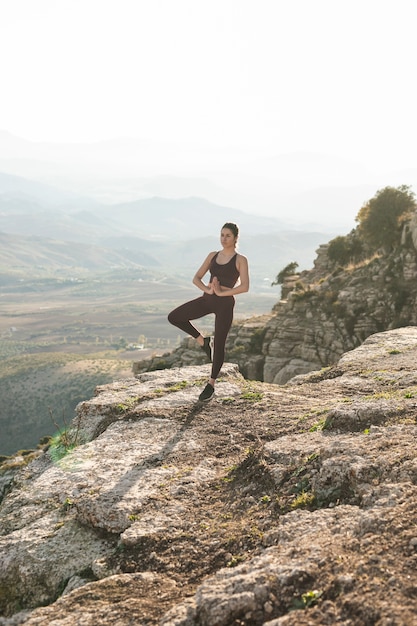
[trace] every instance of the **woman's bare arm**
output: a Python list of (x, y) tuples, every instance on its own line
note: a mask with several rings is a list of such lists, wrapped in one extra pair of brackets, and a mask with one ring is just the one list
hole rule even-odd
[(216, 253), (216, 251), (209, 253), (209, 254), (195, 274), (193, 278), (193, 284), (197, 286), (199, 289), (208, 294), (214, 294), (213, 288), (211, 284), (205, 285), (202, 280), (205, 275), (209, 270), (211, 262)]

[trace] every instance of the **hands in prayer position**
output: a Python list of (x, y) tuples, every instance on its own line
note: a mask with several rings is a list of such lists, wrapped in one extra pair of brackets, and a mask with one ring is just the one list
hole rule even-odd
[(212, 282), (208, 283), (209, 291), (207, 292), (210, 296), (214, 294), (221, 297), (221, 293), (223, 289), (217, 277), (213, 277), (213, 278)]

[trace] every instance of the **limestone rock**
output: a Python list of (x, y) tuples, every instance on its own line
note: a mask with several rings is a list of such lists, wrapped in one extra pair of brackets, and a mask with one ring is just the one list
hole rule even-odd
[(414, 624), (417, 607), (417, 537), (414, 520), (417, 501), (417, 374), (417, 328), (405, 327), (372, 335), (353, 351), (344, 353), (334, 366), (305, 373), (280, 386), (243, 379), (236, 364), (225, 363), (212, 401), (199, 404), (197, 397), (208, 376), (209, 364), (138, 373), (136, 377), (98, 388), (94, 398), (80, 404), (70, 430), (74, 440), (64, 455), (51, 447), (17, 470), (0, 503), (0, 626), (82, 625), (229, 626), (233, 624), (280, 626), (321, 626), (325, 624)]

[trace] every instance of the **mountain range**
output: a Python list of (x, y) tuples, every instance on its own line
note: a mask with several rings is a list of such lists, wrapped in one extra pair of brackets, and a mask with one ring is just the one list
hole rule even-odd
[(236, 208), (252, 215), (267, 215), (287, 224), (288, 229), (309, 230), (341, 234), (354, 228), (355, 217), (362, 206), (379, 188), (404, 184), (417, 187), (417, 168), (393, 171), (370, 170), (357, 161), (341, 156), (305, 152), (257, 154), (247, 149), (233, 148), (221, 151), (211, 148), (205, 150), (192, 146), (123, 138), (86, 144), (59, 144), (28, 141), (0, 130), (0, 171), (47, 184), (51, 187), (61, 191), (61, 199), (64, 204), (76, 196), (83, 198), (85, 208), (95, 202), (111, 205), (155, 197), (181, 200), (191, 196), (205, 199), (216, 205)]
[(202, 198), (192, 197), (178, 199), (154, 197), (113, 204), (104, 204), (90, 198), (68, 193), (52, 186), (13, 175), (0, 173), (0, 231), (1, 235), (0, 266), (7, 268), (18, 267), (33, 271), (34, 266), (50, 269), (54, 267), (67, 268), (72, 271), (75, 267), (98, 271), (111, 268), (137, 265), (179, 271), (198, 267), (208, 252), (219, 247), (218, 234), (225, 221), (237, 222), (240, 226), (242, 252), (248, 255), (256, 274), (274, 277), (281, 266), (295, 259), (303, 267), (309, 267), (314, 258), (316, 248), (330, 237), (328, 232), (291, 229), (285, 222), (271, 216), (253, 215), (240, 210), (217, 205)]

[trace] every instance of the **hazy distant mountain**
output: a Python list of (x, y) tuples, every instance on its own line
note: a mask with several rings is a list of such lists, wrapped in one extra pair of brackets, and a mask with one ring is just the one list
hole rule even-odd
[(132, 202), (101, 207), (99, 215), (110, 217), (124, 228), (128, 227), (142, 237), (159, 238), (183, 240), (197, 238), (208, 234), (219, 233), (224, 223), (229, 221), (237, 223), (241, 229), (242, 237), (251, 234), (278, 231), (289, 226), (285, 223), (272, 217), (263, 217), (246, 213), (230, 207), (222, 207), (201, 198), (193, 197), (173, 199), (155, 197)]
[(26, 237), (8, 234), (0, 232), (0, 274), (6, 274), (18, 271), (25, 275), (30, 274), (35, 275), (51, 271), (84, 269), (96, 272), (106, 271), (115, 267), (121, 268), (143, 266), (156, 268), (159, 262), (141, 250), (139, 244), (136, 249), (122, 251), (91, 245), (80, 244), (67, 241), (61, 241), (40, 237)]
[(21, 194), (16, 196), (12, 193), (4, 193), (0, 195), (0, 215), (10, 215), (8, 216), (23, 214), (27, 215), (34, 214), (41, 212), (43, 209), (42, 205), (36, 200), (29, 196), (25, 197)]
[[(72, 274), (77, 268), (97, 273), (105, 272), (115, 268), (143, 267), (162, 270), (176, 276), (183, 276), (190, 280), (193, 273), (211, 250), (219, 249), (219, 242), (216, 236), (197, 238), (190, 240), (153, 241), (132, 237), (113, 237), (102, 240), (102, 245), (96, 245), (51, 239), (37, 236), (25, 237), (0, 232), (0, 274), (3, 280), (8, 276), (18, 273), (26, 277), (49, 274), (58, 271), (65, 275)], [(280, 233), (249, 235), (242, 240), (241, 252), (248, 256), (252, 273), (254, 278), (253, 286), (261, 287), (260, 281), (266, 278), (270, 282), (285, 265), (294, 260), (298, 262), (301, 270), (311, 268), (315, 255), (315, 251), (319, 245), (327, 241), (327, 235), (322, 233), (305, 233), (293, 231)]]
[(118, 230), (117, 224), (112, 223), (110, 219), (103, 219), (93, 213), (86, 212), (70, 213), (60, 210), (39, 210), (38, 212), (6, 213), (4, 209), (0, 214), (0, 231), (7, 232), (12, 234), (29, 236), (31, 235), (81, 243), (98, 243), (102, 237), (108, 236)]
[[(239, 250), (248, 257), (252, 272), (258, 276), (274, 278), (279, 271), (291, 261), (297, 261), (301, 269), (310, 269), (316, 256), (317, 248), (329, 240), (329, 234), (318, 232), (283, 231), (259, 234), (244, 234), (240, 243)], [(140, 250), (156, 259), (160, 265), (171, 270), (175, 274), (181, 273), (191, 278), (193, 273), (199, 266), (209, 252), (220, 248), (218, 237), (212, 235), (203, 237), (194, 237), (189, 240), (140, 240), (134, 237), (113, 237), (102, 241), (103, 246), (116, 249), (120, 252)]]
[(288, 228), (288, 224), (278, 219), (249, 214), (234, 208), (220, 206), (199, 197), (173, 198), (152, 197), (129, 202), (109, 205), (92, 202), (82, 197), (72, 196), (48, 186), (19, 177), (0, 173), (0, 230), (11, 233), (27, 235), (35, 235), (63, 239), (67, 241), (91, 241), (97, 243), (103, 238), (114, 236), (133, 235), (140, 238), (163, 239), (176, 241), (197, 238), (212, 233), (219, 233), (222, 225), (228, 221), (238, 222), (242, 233), (250, 234), (279, 231)]
[[(238, 222), (241, 230), (240, 244), (242, 252), (250, 256), (251, 266), (258, 274), (273, 275), (288, 261), (297, 260), (302, 268), (308, 268), (313, 261), (317, 246), (329, 239), (329, 233), (318, 230), (292, 230), (287, 223), (278, 219), (246, 213), (237, 209), (218, 205), (198, 197), (176, 198), (177, 199), (155, 197), (111, 205), (94, 203), (86, 210), (84, 198), (73, 196), (69, 205), (60, 204), (64, 196), (50, 187), (17, 177), (2, 174), (0, 178), (0, 229), (3, 233), (0, 263), (29, 268), (31, 264), (50, 268), (54, 266), (71, 268), (77, 266), (98, 270), (126, 263), (163, 267), (187, 274), (198, 266), (210, 250), (218, 249), (221, 225), (228, 221)], [(17, 236), (7, 239), (5, 233)], [(51, 202), (56, 197), (57, 205)]]
[(41, 207), (64, 207), (69, 209), (75, 205), (79, 207), (84, 206), (88, 207), (97, 204), (92, 199), (80, 196), (76, 194), (61, 190), (47, 184), (15, 175), (0, 172), (0, 210), (5, 210), (6, 203), (10, 201), (10, 207), (14, 206), (14, 210), (19, 210), (19, 201), (21, 201), (21, 206), (30, 205), (34, 202)]
[[(83, 144), (61, 144), (29, 142), (0, 130), (0, 170), (48, 183), (71, 195), (87, 196), (101, 203), (114, 204), (157, 196), (172, 199), (184, 197), (200, 197), (217, 205), (235, 207), (252, 215), (267, 215), (287, 224), (288, 228), (304, 230), (312, 229), (343, 234), (355, 227), (355, 218), (363, 203), (373, 197), (377, 190), (389, 185), (408, 184), (417, 188), (417, 169), (390, 172), (366, 169), (360, 162), (360, 156), (355, 160), (333, 155), (303, 152), (262, 156), (241, 149), (219, 150), (211, 148), (204, 150), (191, 146), (126, 138)], [(80, 208), (88, 208), (86, 203)]]

